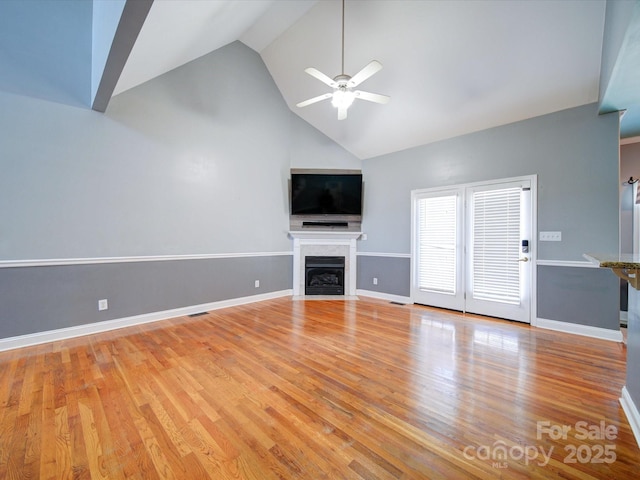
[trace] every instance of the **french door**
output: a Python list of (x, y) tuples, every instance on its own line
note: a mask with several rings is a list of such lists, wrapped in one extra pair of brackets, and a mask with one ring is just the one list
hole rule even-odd
[(417, 303), (492, 316), (530, 323), (533, 267), (532, 257), (534, 214), (532, 196), (532, 186), (536, 177), (514, 179), (464, 185), (449, 188), (412, 191), (413, 228), (412, 237), (412, 299)]

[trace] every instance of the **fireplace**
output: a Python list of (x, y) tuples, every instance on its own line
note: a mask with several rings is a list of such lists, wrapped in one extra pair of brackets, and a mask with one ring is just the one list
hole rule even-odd
[(305, 295), (344, 295), (345, 257), (331, 256), (305, 256)]
[[(306, 294), (306, 257), (340, 257), (344, 258), (343, 286), (342, 293), (335, 295), (336, 299), (351, 299), (356, 298), (356, 239), (360, 237), (362, 232), (338, 230), (323, 231), (314, 229), (298, 230), (290, 231), (289, 234), (293, 241), (293, 298), (305, 298)], [(316, 298), (321, 298), (322, 295), (315, 294)]]

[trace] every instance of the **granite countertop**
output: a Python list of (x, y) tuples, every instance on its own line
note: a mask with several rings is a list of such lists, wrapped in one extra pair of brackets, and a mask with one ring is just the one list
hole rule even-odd
[(600, 267), (607, 268), (636, 269), (640, 269), (640, 254), (593, 254), (584, 254), (583, 257)]

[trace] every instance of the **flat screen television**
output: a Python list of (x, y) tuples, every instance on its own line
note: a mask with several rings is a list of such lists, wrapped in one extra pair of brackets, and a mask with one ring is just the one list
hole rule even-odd
[(291, 171), (291, 215), (302, 217), (351, 218), (359, 220), (362, 214), (362, 193), (363, 189), (362, 174), (333, 171), (325, 173), (302, 173)]

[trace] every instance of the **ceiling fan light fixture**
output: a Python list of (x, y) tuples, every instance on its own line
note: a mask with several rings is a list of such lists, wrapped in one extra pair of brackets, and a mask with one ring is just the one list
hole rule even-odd
[(341, 73), (332, 79), (328, 76), (314, 68), (310, 67), (305, 69), (305, 72), (332, 88), (333, 92), (314, 97), (296, 104), (299, 108), (307, 106), (329, 98), (332, 99), (332, 106), (338, 109), (338, 120), (343, 120), (347, 118), (347, 110), (353, 103), (356, 98), (380, 104), (386, 104), (391, 99), (387, 96), (353, 89), (383, 68), (379, 61), (373, 60), (352, 77), (344, 73), (344, 18), (345, 2), (342, 0), (342, 32)]
[(353, 103), (355, 99), (355, 93), (343, 87), (335, 90), (332, 96), (332, 106), (339, 109), (346, 109), (350, 107)]

